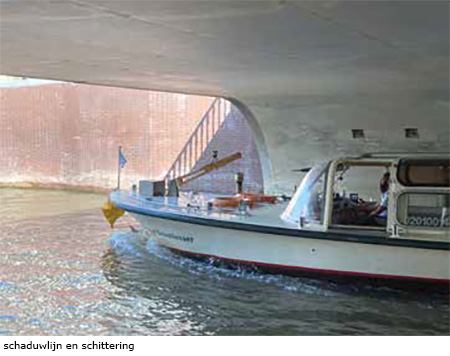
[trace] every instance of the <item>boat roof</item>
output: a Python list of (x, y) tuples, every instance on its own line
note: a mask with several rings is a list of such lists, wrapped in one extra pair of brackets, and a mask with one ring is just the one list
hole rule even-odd
[(450, 158), (450, 152), (376, 152), (374, 153), (366, 153), (361, 155), (357, 157), (347, 157), (341, 159), (354, 159), (358, 160), (375, 159), (390, 159), (411, 158), (421, 158), (425, 159), (430, 158), (428, 159), (439, 158)]
[(359, 156), (355, 156), (339, 157), (328, 162), (339, 161), (351, 162), (355, 164), (362, 164), (366, 163), (379, 165), (385, 163), (391, 163), (399, 161), (401, 159), (418, 159), (422, 160), (445, 159), (450, 159), (450, 152), (378, 152), (374, 153), (366, 153)]

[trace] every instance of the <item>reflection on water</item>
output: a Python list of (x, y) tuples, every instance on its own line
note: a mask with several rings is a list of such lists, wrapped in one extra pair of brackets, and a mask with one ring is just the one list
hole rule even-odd
[(0, 334), (12, 335), (273, 335), (344, 334), (449, 334), (449, 307), (448, 296), (435, 294), (423, 294), (379, 288), (343, 287), (326, 282), (272, 275), (262, 275), (252, 270), (231, 270), (207, 263), (190, 260), (173, 254), (129, 229), (125, 220), (119, 224), (122, 228), (111, 231), (101, 215), (99, 208), (104, 198), (95, 194), (24, 190), (0, 189), (0, 213), (3, 218), (0, 233)]

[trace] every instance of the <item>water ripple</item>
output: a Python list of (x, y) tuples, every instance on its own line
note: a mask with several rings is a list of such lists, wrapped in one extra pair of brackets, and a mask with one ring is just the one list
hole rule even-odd
[(0, 215), (6, 218), (0, 230), (0, 335), (331, 335), (394, 335), (449, 334), (449, 305), (448, 296), (420, 294), (377, 287), (343, 286), (323, 281), (277, 275), (264, 275), (251, 268), (230, 269), (214, 260), (202, 262), (184, 258), (156, 245), (152, 240), (133, 232), (127, 226), (129, 217), (122, 221), (123, 229), (111, 230), (100, 215), (102, 196), (61, 192), (27, 191), (0, 189)]

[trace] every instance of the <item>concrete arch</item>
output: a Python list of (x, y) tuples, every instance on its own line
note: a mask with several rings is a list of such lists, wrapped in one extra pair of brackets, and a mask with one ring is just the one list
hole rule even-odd
[(241, 113), (250, 127), (255, 144), (258, 152), (263, 178), (264, 187), (271, 186), (273, 182), (273, 171), (265, 139), (261, 128), (256, 118), (252, 112), (247, 105), (237, 99), (233, 98), (224, 98), (233, 104)]

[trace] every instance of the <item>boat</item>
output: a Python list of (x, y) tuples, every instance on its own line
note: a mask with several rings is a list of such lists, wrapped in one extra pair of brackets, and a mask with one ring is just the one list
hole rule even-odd
[[(155, 240), (158, 245), (187, 256), (225, 262), (232, 265), (248, 265), (262, 271), (326, 279), (335, 281), (346, 280), (379, 283), (389, 282), (450, 287), (450, 159), (448, 153), (421, 154), (379, 153), (320, 162), (308, 170), (292, 197), (281, 197), (239, 194), (234, 196), (222, 197), (206, 194), (180, 193), (175, 187), (178, 181), (165, 182), (162, 191), (160, 183), (142, 181), (138, 189), (113, 191), (109, 196), (113, 205), (139, 220), (143, 234)], [(380, 193), (385, 196), (384, 208), (380, 204)], [(379, 192), (382, 184), (389, 186), (383, 193)], [(221, 204), (221, 200), (238, 204)], [(147, 189), (150, 183), (156, 188)]]

